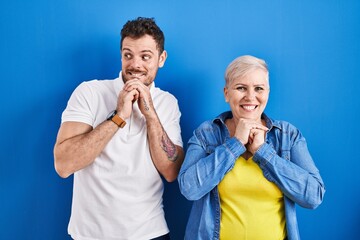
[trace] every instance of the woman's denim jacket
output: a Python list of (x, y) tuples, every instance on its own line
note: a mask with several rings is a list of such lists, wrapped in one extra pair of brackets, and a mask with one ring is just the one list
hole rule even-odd
[[(186, 228), (185, 239), (219, 239), (221, 212), (217, 185), (234, 166), (236, 159), (247, 150), (245, 146), (234, 137), (230, 137), (229, 132), (225, 124), (225, 120), (232, 117), (232, 112), (225, 112), (213, 120), (204, 122), (195, 131), (188, 143), (188, 148), (184, 162), (179, 173), (178, 180), (181, 193), (189, 200), (194, 201)], [(266, 135), (266, 141), (254, 154), (253, 159), (260, 167), (265, 177), (270, 181), (275, 183), (284, 194), (285, 211), (287, 234), (288, 240), (296, 240), (300, 239), (297, 222), (295, 207), (295, 203), (306, 208), (314, 209), (322, 202), (325, 191), (324, 183), (309, 153), (305, 139), (297, 128), (286, 122), (273, 120), (263, 114), (262, 118), (266, 121), (266, 125), (269, 129)]]

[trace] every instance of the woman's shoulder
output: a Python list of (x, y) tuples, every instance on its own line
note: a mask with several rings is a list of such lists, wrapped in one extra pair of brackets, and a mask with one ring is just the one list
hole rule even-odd
[(298, 131), (298, 128), (293, 124), (288, 121), (284, 120), (280, 120), (271, 118), (266, 115), (263, 116), (266, 122), (267, 127), (278, 129), (282, 131)]
[(297, 127), (288, 121), (284, 120), (274, 120), (274, 126), (277, 126), (285, 130), (293, 130), (297, 129)]
[(226, 113), (223, 113), (218, 116), (212, 119), (207, 120), (203, 122), (195, 129), (193, 133), (195, 137), (206, 145), (217, 145), (221, 144), (228, 135), (227, 133), (227, 129), (225, 125)]
[(212, 129), (218, 128), (218, 124), (216, 124), (216, 120), (212, 119), (208, 119), (208, 120), (204, 121), (194, 130), (200, 132), (205, 131), (214, 130)]
[(205, 131), (209, 129), (218, 129), (223, 125), (225, 124), (225, 120), (230, 117), (231, 113), (232, 112), (223, 112), (214, 118), (203, 121), (196, 129), (196, 130), (200, 131), (205, 130)]
[(271, 119), (272, 128), (271, 126), (271, 128), (277, 136), (281, 136), (283, 137), (288, 136), (286, 137), (293, 140), (291, 141), (296, 141), (303, 138), (301, 131), (293, 124), (288, 121), (282, 120), (277, 120)]

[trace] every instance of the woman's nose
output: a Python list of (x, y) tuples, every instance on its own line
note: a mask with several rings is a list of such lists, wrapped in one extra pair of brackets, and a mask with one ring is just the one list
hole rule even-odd
[(255, 91), (254, 91), (250, 89), (246, 92), (246, 98), (252, 100), (253, 98), (254, 100), (256, 95)]

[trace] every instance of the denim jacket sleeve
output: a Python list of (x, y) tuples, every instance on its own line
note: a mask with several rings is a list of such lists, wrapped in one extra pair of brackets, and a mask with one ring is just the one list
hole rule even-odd
[[(280, 154), (279, 152), (278, 154), (271, 143), (264, 143), (254, 155), (253, 160), (257, 162), (262, 170), (265, 177), (270, 181), (275, 183), (282, 191), (286, 197), (303, 207), (313, 209), (321, 204), (325, 190), (325, 186), (318, 170), (315, 165), (311, 156), (308, 150), (306, 140), (297, 129), (292, 131), (289, 142), (288, 147), (281, 146)], [(283, 138), (282, 142), (286, 142)]]
[(188, 147), (183, 165), (182, 166), (178, 177), (179, 187), (182, 194), (189, 200), (198, 200), (211, 191), (222, 180), (226, 173), (234, 167), (235, 161), (246, 149), (236, 138), (226, 138), (224, 142), (214, 146), (214, 136), (209, 134), (205, 135), (194, 134), (194, 136), (189, 140)]

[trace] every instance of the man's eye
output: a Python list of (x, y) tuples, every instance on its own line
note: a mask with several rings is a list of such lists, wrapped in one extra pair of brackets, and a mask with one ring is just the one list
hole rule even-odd
[(124, 58), (129, 59), (131, 59), (131, 54), (124, 54)]
[(145, 61), (149, 60), (151, 57), (148, 55), (144, 55), (143, 58)]
[(256, 87), (255, 90), (256, 91), (258, 92), (264, 90), (262, 87)]

